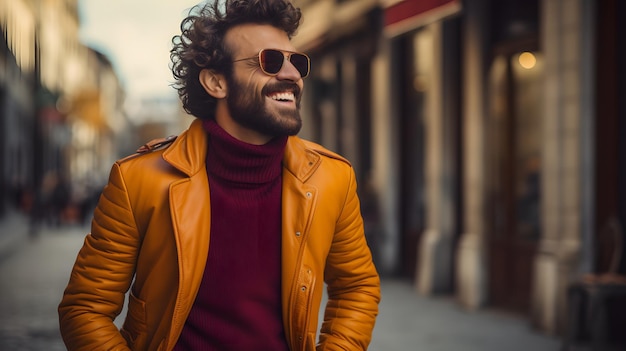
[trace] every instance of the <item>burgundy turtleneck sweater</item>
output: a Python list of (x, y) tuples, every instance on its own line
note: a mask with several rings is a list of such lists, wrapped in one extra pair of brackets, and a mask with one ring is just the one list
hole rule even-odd
[(283, 328), (281, 300), (281, 208), (282, 160), (287, 137), (276, 138), (264, 145), (251, 145), (235, 139), (211, 120), (203, 123), (208, 135), (208, 151), (206, 165), (210, 188), (211, 218), (210, 247), (203, 278), (196, 299), (174, 350), (265, 351), (288, 351)]

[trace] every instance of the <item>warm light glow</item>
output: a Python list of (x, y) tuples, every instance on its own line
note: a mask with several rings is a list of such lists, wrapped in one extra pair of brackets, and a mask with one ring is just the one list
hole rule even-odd
[(521, 66), (526, 69), (531, 69), (535, 67), (537, 61), (535, 55), (529, 52), (524, 52), (519, 55), (518, 61)]

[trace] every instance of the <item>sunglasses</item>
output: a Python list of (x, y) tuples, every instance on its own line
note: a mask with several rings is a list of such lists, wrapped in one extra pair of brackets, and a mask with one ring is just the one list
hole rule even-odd
[(294, 52), (275, 49), (262, 49), (257, 56), (235, 60), (233, 62), (256, 59), (258, 59), (259, 65), (262, 71), (266, 74), (272, 76), (277, 75), (282, 68), (286, 59), (297, 69), (302, 78), (307, 77), (310, 71), (310, 59), (306, 54)]

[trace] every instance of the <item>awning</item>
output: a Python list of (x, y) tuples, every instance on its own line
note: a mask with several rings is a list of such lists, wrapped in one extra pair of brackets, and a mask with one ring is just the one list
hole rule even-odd
[(384, 20), (384, 31), (387, 36), (392, 37), (408, 32), (433, 22), (435, 22), (456, 14), (461, 11), (461, 0), (403, 0), (390, 6), (385, 9)]

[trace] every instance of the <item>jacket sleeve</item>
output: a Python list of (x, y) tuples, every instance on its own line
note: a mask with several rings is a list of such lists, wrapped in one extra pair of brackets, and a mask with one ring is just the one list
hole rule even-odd
[(113, 322), (122, 309), (126, 292), (128, 291), (135, 269), (136, 256), (140, 242), (129, 200), (127, 190), (117, 162), (111, 171), (108, 183), (105, 187), (95, 211), (90, 234), (86, 236), (84, 244), (79, 252), (61, 302), (58, 309), (61, 334), (68, 350), (129, 350), (126, 342)]
[(378, 274), (373, 263), (371, 253), (366, 241), (359, 202), (356, 192), (356, 184), (354, 172), (350, 167), (349, 184), (345, 198), (345, 202), (337, 222), (333, 241), (326, 264), (325, 280), (328, 287), (328, 300), (320, 335), (320, 341), (317, 351), (344, 350), (367, 350), (378, 312), (378, 304), (380, 300), (380, 282)]

